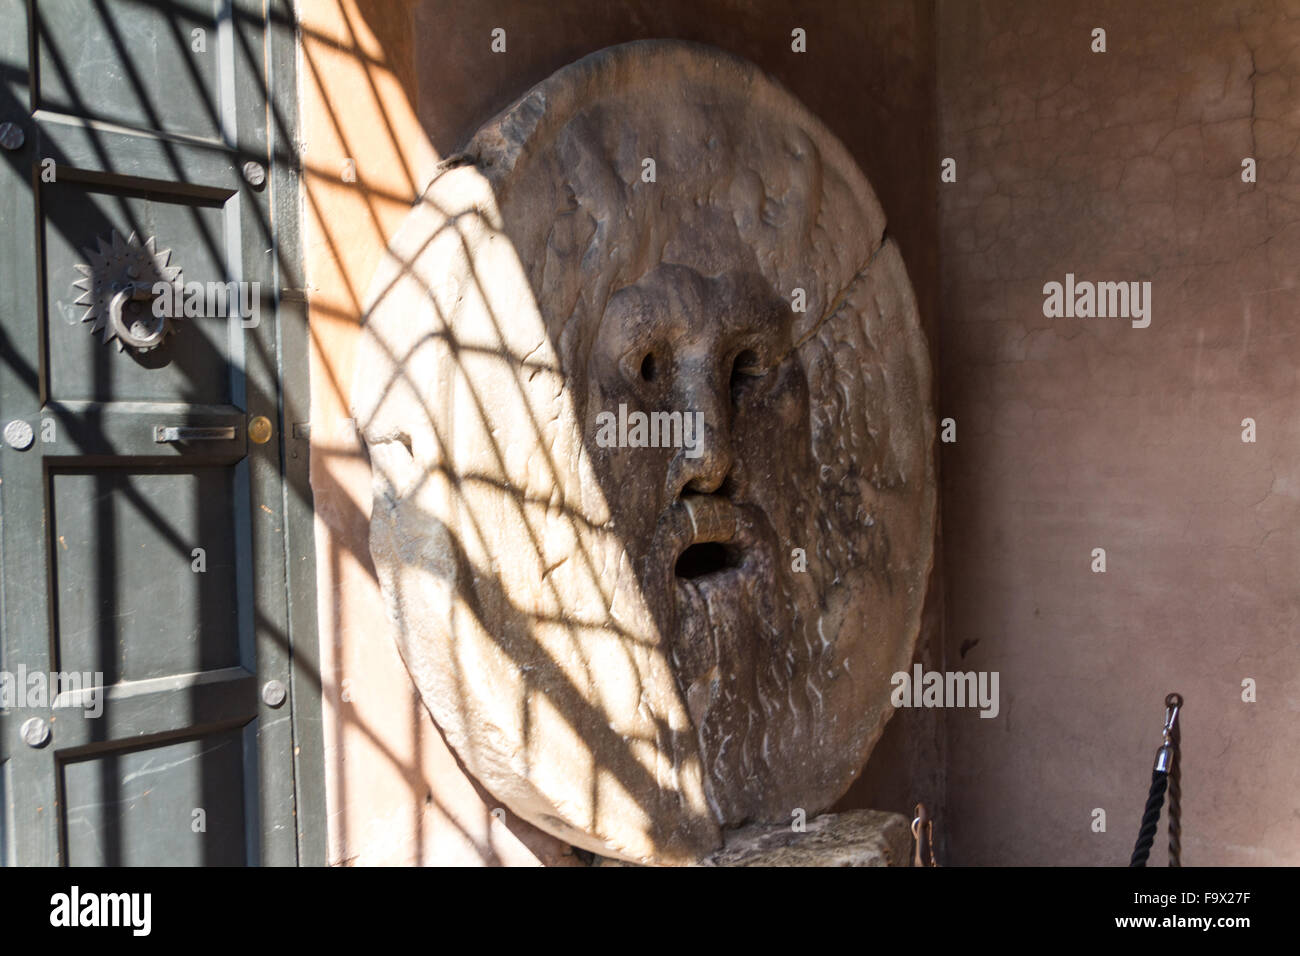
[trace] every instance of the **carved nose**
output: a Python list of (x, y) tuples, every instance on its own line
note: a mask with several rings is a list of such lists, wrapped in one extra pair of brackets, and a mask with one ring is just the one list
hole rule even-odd
[(709, 360), (685, 368), (677, 391), (681, 407), (694, 423), (702, 420), (702, 432), (692, 427), (692, 446), (677, 449), (669, 466), (667, 485), (669, 500), (674, 500), (684, 492), (711, 493), (719, 489), (734, 465), (730, 426), (730, 400), (728, 390)]

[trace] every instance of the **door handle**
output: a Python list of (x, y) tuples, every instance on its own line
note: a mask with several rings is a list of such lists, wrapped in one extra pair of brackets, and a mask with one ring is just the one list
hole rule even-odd
[[(157, 251), (154, 237), (147, 237), (142, 241), (134, 230), (125, 238), (114, 229), (107, 239), (97, 238), (97, 249), (83, 249), (88, 262), (75, 267), (82, 277), (74, 282), (73, 288), (81, 293), (74, 304), (87, 307), (81, 321), (92, 323), (91, 332), (101, 334), (104, 344), (115, 338), (120, 351), (128, 347), (144, 354), (159, 347), (174, 330), (176, 303), (183, 285), (181, 267), (170, 265), (171, 250)], [(163, 296), (161, 311), (154, 291)]]
[(232, 426), (174, 426), (154, 425), (154, 442), (160, 443), (197, 441), (232, 440), (236, 437), (236, 428)]
[(154, 297), (150, 286), (135, 281), (114, 285), (115, 292), (109, 303), (109, 326), (120, 341), (141, 352), (146, 352), (160, 345), (170, 328), (165, 317), (154, 315), (148, 324), (140, 320), (128, 324), (123, 315), (124, 306), (129, 302), (152, 302)]

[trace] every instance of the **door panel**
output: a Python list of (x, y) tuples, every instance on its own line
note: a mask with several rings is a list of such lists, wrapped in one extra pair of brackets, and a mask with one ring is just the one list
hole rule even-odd
[(228, 729), (199, 738), (136, 749), (121, 749), (103, 756), (65, 762), (62, 790), (67, 800), (66, 822), (68, 861), (72, 866), (139, 865), (244, 865), (249, 862), (242, 777), (244, 746), (240, 729)]
[(49, 353), (49, 397), (58, 400), (123, 401), (140, 400), (214, 404), (232, 401), (231, 353), (232, 332), (225, 317), (195, 317), (175, 319), (176, 336), (184, 335), (185, 343), (171, 342), (164, 362), (130, 352), (127, 361), (108, 361), (107, 349), (116, 351), (116, 344), (105, 345), (83, 320), (88, 306), (76, 304), (83, 290), (70, 284), (67, 278), (78, 275), (76, 265), (91, 261), (84, 249), (96, 250), (98, 240), (127, 225), (127, 233), (157, 238), (159, 251), (170, 249), (170, 265), (181, 267), (183, 282), (225, 282), (232, 271), (227, 265), (226, 247), (233, 240), (226, 225), (231, 213), (224, 205), (180, 201), (179, 197), (108, 190), (65, 179), (42, 187), (44, 264), (43, 277)]
[[(36, 107), (141, 128), (219, 139), (221, 126), (215, 110), (224, 73), (218, 34), (227, 24), (219, 2), (139, 2), (132, 0), (43, 0), (37, 3), (38, 82)], [(203, 30), (202, 42), (210, 55), (194, 55), (195, 30)]]
[(182, 470), (114, 470), (53, 471), (50, 504), (52, 519), (57, 670), (102, 672), (108, 685), (240, 665), (235, 542), (238, 491), (231, 468), (213, 467)]
[[(275, 251), (269, 189), (244, 171), (250, 161), (268, 169), (267, 24), (260, 2), (0, 0), (1, 122), (18, 122), (27, 140), (0, 156), (0, 424), (14, 440), (0, 445), (3, 611), (0, 668), (7, 672), (94, 674), (103, 713), (72, 691), (0, 713), (0, 777), (5, 797), (0, 849), (9, 864), (289, 864), (297, 859), (286, 558), (286, 528)], [(201, 313), (172, 319), (173, 334), (150, 352), (118, 347), (84, 321), (86, 288), (104, 288), (123, 320), (147, 322), (152, 300), (127, 282), (151, 283), (98, 253), (132, 236), (170, 254), (182, 281), (204, 289), (257, 288), (255, 316), (205, 300)], [(271, 440), (250, 440), (248, 422), (258, 416), (271, 422)], [(196, 51), (194, 30), (203, 30), (204, 51)]]

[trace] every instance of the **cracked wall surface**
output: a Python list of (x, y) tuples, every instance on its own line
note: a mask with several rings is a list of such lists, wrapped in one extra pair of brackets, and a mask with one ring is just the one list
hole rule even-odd
[[(949, 830), (952, 863), (1117, 865), (1127, 861), (1138, 827), (1168, 690), (1183, 692), (1183, 864), (1300, 864), (1298, 737), (1300, 588), (1300, 415), (1295, 376), (1300, 356), (1300, 2), (1126, 3), (944, 2), (937, 7), (941, 155), (957, 159), (959, 180), (940, 188), (941, 417), (958, 420), (958, 441), (942, 450), (949, 667), (1001, 671), (1002, 710), (996, 721), (961, 711), (949, 717)], [(1118, 318), (1045, 318), (1042, 286), (1069, 273), (1081, 280), (1151, 281), (1153, 316), (1144, 330)], [(1095, 27), (1106, 29), (1107, 52), (1089, 50)], [(1106, 549), (1106, 573), (1092, 573), (1092, 549)], [(1241, 181), (1245, 157), (1257, 160), (1257, 183)], [(1257, 442), (1242, 443), (1243, 418), (1256, 420)], [(1257, 681), (1257, 703), (1241, 700), (1245, 678)], [(1095, 808), (1106, 810), (1106, 832), (1092, 832)], [(1165, 865), (1163, 830), (1150, 863)]]

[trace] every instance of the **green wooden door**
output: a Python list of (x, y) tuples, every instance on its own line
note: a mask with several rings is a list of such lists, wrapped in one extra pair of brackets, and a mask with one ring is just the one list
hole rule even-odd
[[(262, 4), (248, 0), (34, 0), (0, 0), (2, 78), (0, 176), (0, 515), (3, 525), (3, 671), (11, 680), (0, 740), (4, 860), (11, 864), (130, 865), (288, 864), (298, 860), (286, 559), (278, 284), (274, 236), (268, 95), (268, 26)], [(153, 304), (164, 249), (179, 312), (161, 344), (151, 346), (161, 326)], [(79, 687), (75, 673), (102, 682), (101, 706)]]

